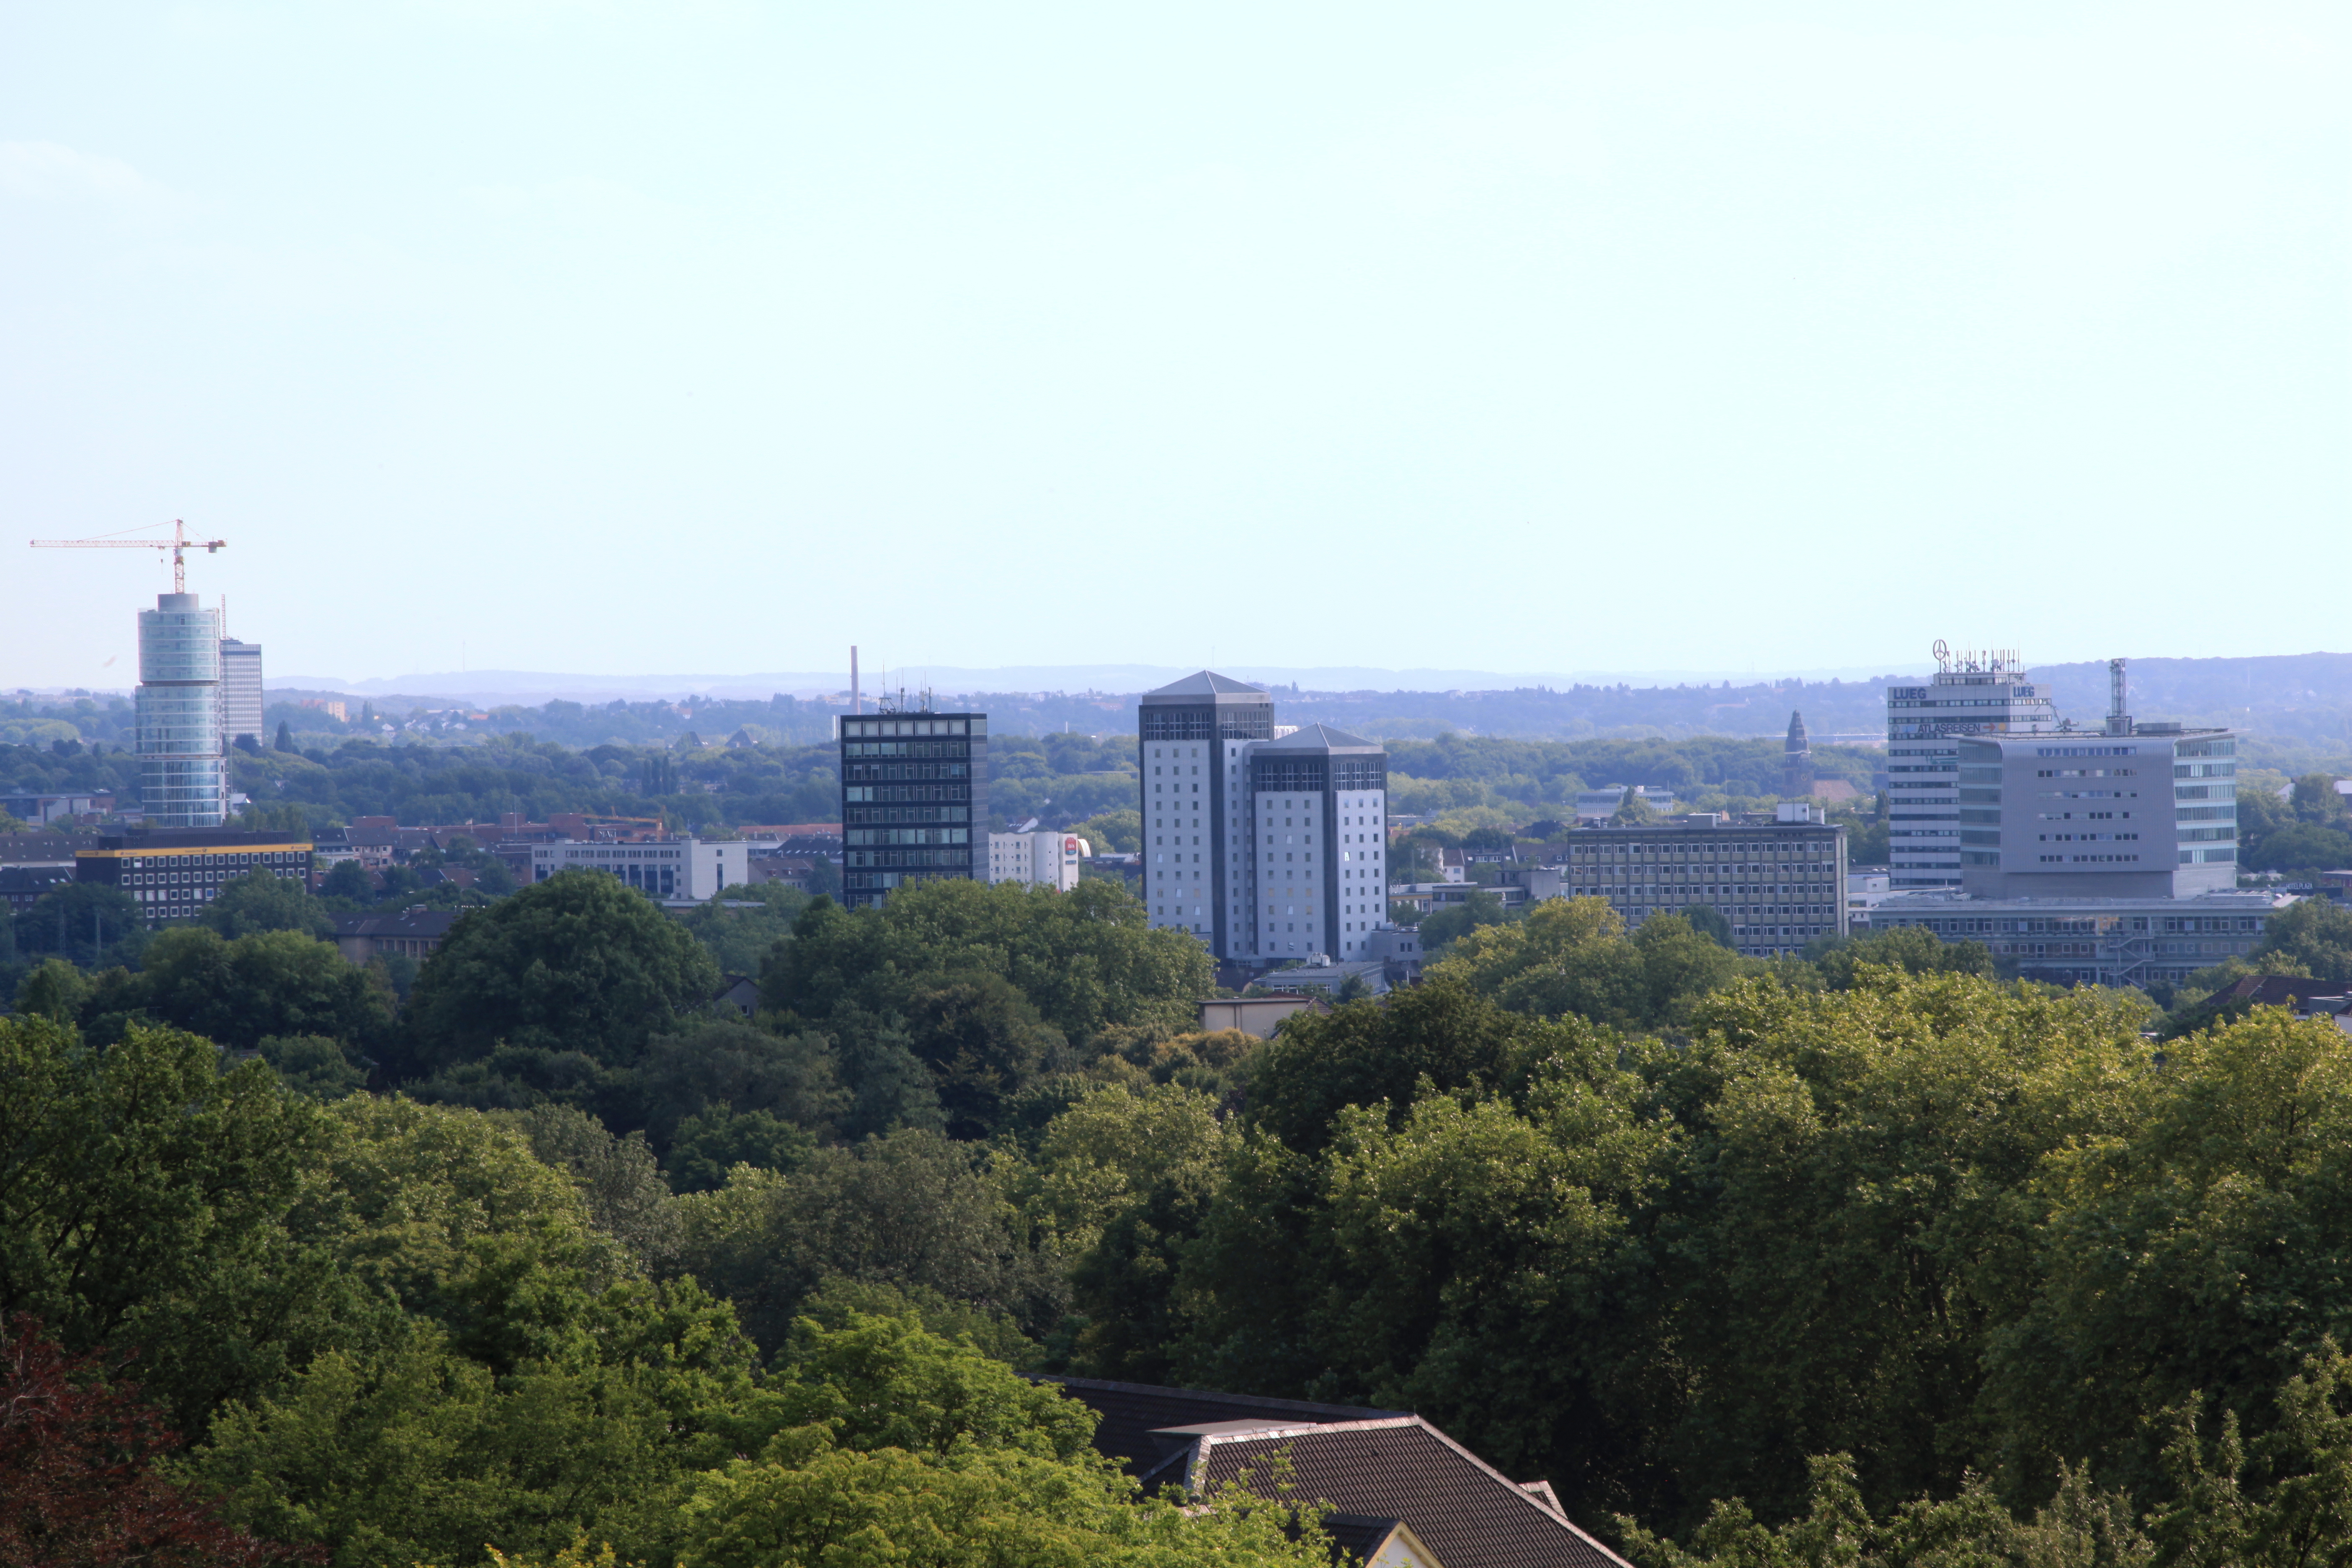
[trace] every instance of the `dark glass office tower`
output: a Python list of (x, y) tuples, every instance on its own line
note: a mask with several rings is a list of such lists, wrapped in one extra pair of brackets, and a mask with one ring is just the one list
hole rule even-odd
[(891, 889), (938, 878), (985, 878), (988, 826), (985, 713), (906, 712), (845, 717), (840, 721), (842, 818), (845, 838), (844, 903), (851, 908), (880, 903)]
[(1242, 771), (1244, 748), (1273, 737), (1273, 702), (1265, 689), (1205, 670), (1141, 696), (1139, 705), (1139, 763), (1144, 825), (1144, 898), (1152, 925), (1189, 931), (1222, 959), (1254, 948), (1255, 920), (1248, 872), (1255, 848), (1246, 820), (1248, 795)]

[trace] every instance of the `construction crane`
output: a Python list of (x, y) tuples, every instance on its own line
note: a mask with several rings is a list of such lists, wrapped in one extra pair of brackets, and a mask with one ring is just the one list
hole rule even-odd
[(215, 553), (226, 545), (226, 540), (191, 540), (186, 535), (184, 522), (176, 519), (173, 523), (174, 535), (172, 539), (152, 541), (129, 540), (110, 536), (86, 540), (36, 540), (29, 542), (33, 548), (127, 548), (167, 550), (171, 552), (175, 594), (185, 594), (184, 552), (194, 548)]

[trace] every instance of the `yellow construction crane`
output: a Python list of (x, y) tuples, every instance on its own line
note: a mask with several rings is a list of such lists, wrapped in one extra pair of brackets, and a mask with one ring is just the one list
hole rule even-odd
[(30, 542), (31, 548), (130, 548), (167, 550), (172, 552), (174, 594), (185, 594), (184, 552), (194, 547), (213, 553), (226, 546), (226, 540), (192, 540), (186, 537), (184, 522), (176, 519), (173, 523), (174, 535), (172, 539), (152, 541), (128, 540), (110, 535), (89, 540), (37, 540)]

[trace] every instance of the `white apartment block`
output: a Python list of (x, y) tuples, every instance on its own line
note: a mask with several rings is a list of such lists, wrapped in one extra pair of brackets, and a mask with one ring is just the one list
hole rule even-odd
[(1386, 845), (1385, 751), (1376, 743), (1317, 724), (1276, 731), (1270, 695), (1261, 689), (1205, 671), (1142, 697), (1139, 713), (1144, 836), (1144, 902), (1152, 926), (1187, 931), (1220, 959), (1291, 961), (1319, 953), (1343, 961), (1363, 958), (1371, 933), (1386, 924)]
[(1962, 879), (1959, 782), (1959, 738), (1968, 735), (2032, 734), (2056, 727), (2048, 689), (2030, 681), (2017, 650), (1951, 653), (1937, 644), (1939, 669), (1925, 686), (1890, 686), (1887, 692), (1889, 872), (1895, 889), (1958, 888)]
[(1084, 861), (1093, 855), (1091, 844), (1079, 835), (1041, 830), (1021, 830), (989, 834), (986, 881), (991, 884), (1011, 881), (1069, 891), (1076, 888), (1081, 877)]
[(532, 845), (532, 881), (545, 881), (562, 869), (585, 869), (607, 872), (660, 902), (701, 902), (727, 887), (749, 884), (748, 845), (739, 840), (710, 842), (690, 837), (639, 843), (561, 842)]
[(221, 643), (222, 698), (222, 738), (225, 745), (233, 746), (239, 739), (249, 736), (265, 745), (271, 738), (263, 731), (265, 699), (261, 645), (225, 637)]

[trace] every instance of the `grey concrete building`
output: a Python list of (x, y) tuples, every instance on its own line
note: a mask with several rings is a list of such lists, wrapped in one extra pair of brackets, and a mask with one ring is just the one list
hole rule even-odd
[(1566, 890), (1570, 895), (1604, 898), (1633, 927), (1654, 913), (1677, 913), (1696, 903), (1713, 907), (1730, 921), (1738, 952), (1758, 957), (1796, 952), (1815, 937), (1846, 934), (1846, 839), (1843, 826), (1807, 823), (1738, 825), (1708, 817), (1651, 826), (1580, 828), (1566, 838)]
[(2236, 889), (2236, 735), (2226, 730), (2183, 731), (2177, 725), (2134, 725), (2126, 716), (2116, 732), (1958, 737), (1958, 791), (1963, 890), (1979, 898), (2191, 898)]
[(1872, 931), (1920, 927), (1948, 942), (1981, 942), (2026, 978), (2053, 984), (2145, 987), (2179, 983), (2197, 971), (2252, 952), (2271, 917), (2297, 900), (2288, 895), (2267, 892), (2216, 892), (2186, 897), (1982, 899), (1950, 891), (1917, 891), (1893, 895), (1871, 912)]

